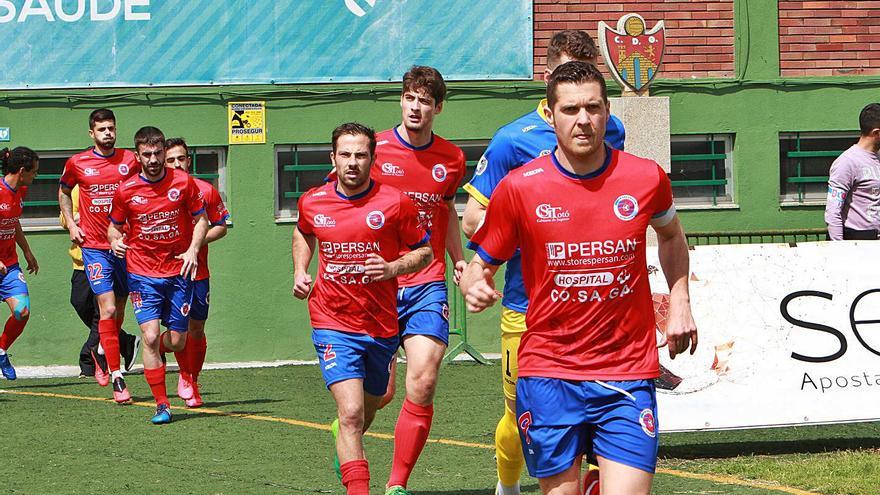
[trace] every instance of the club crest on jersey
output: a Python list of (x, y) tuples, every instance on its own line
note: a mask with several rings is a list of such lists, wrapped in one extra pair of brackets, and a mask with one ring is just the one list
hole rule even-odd
[(518, 417), (518, 425), (522, 433), (524, 438), (527, 445), (530, 445), (531, 441), (529, 434), (529, 429), (532, 422), (532, 416), (530, 411), (526, 411)]
[(179, 200), (180, 196), (180, 190), (176, 188), (172, 188), (168, 191), (167, 196), (170, 201), (175, 202)]
[(547, 203), (544, 203), (537, 206), (535, 212), (538, 223), (553, 222), (564, 222), (570, 220), (571, 215), (569, 210), (565, 210), (561, 207), (553, 206)]
[(374, 230), (377, 230), (383, 227), (385, 223), (385, 217), (383, 213), (379, 210), (375, 210), (368, 213), (366, 217), (366, 223), (368, 227)]
[(138, 205), (144, 205), (148, 204), (148, 200), (145, 198), (141, 196), (136, 195), (131, 197), (131, 202)]
[(336, 221), (331, 217), (327, 215), (321, 214), (316, 214), (313, 218), (313, 222), (316, 227), (331, 228), (336, 226)]
[(130, 169), (128, 165), (126, 164), (120, 164), (118, 167), (118, 171), (120, 175), (126, 175), (129, 173)]
[(182, 315), (184, 316), (188, 316), (190, 312), (190, 308), (191, 308), (189, 303), (185, 303), (181, 306), (180, 310)]
[(381, 171), (382, 175), (389, 176), (393, 176), (400, 177), (404, 176), (404, 172), (402, 168), (398, 166), (388, 162), (381, 164)]
[(613, 205), (614, 213), (620, 220), (629, 221), (637, 216), (639, 209), (637, 200), (632, 195), (621, 195), (615, 200)]
[(652, 409), (646, 408), (640, 413), (639, 422), (645, 434), (652, 438), (656, 437), (656, 423), (654, 415)]
[(96, 169), (92, 168), (85, 168), (83, 172), (85, 176), (90, 176), (88, 177), (97, 176), (100, 174), (100, 171)]
[(539, 157), (547, 156), (547, 155), (551, 154), (552, 150), (546, 149), (544, 150), (543, 150), (539, 153)]
[(437, 182), (442, 182), (446, 180), (447, 176), (447, 168), (442, 164), (435, 164), (432, 170), (432, 175), (433, 179)]
[(484, 154), (478, 162), (475, 171), (475, 175), (478, 176), (482, 175), (486, 170), (488, 166), (488, 161)]

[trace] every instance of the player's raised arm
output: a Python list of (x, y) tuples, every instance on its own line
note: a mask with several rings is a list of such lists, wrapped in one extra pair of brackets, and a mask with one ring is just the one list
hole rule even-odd
[(314, 251), (316, 243), (316, 239), (314, 235), (310, 234), (304, 234), (298, 227), (294, 230), (292, 244), (292, 251), (294, 270), (294, 276), (293, 295), (300, 299), (306, 299), (311, 291), (313, 282), (312, 277), (308, 271)]
[(405, 254), (396, 260), (389, 262), (385, 260), (380, 256), (375, 253), (368, 255), (364, 265), (365, 271), (365, 275), (370, 277), (372, 282), (383, 281), (403, 275), (416, 272), (426, 267), (433, 259), (433, 252), (430, 245), (425, 244)]

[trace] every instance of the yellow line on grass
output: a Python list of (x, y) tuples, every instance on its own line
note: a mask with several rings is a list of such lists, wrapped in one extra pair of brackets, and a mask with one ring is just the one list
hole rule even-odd
[[(708, 474), (687, 472), (673, 469), (657, 468), (657, 473), (684, 478), (763, 489), (771, 490), (793, 495), (815, 495), (817, 493), (755, 480), (747, 480), (731, 477)], [(208, 408), (199, 408), (197, 412), (206, 414), (285, 424), (320, 430), (329, 431), (330, 427), (325, 424), (279, 417), (229, 412)], [(100, 397), (12, 390), (0, 390), (0, 394), (66, 399), (109, 403), (116, 404), (112, 399)], [(430, 443), (487, 450), (495, 450), (495, 445), (476, 443), (447, 439), (436, 439), (430, 438), (426, 441)], [(387, 440), (393, 440), (393, 435), (380, 433), (366, 432), (365, 436)], [(134, 402), (130, 405), (149, 408), (154, 408), (156, 404), (148, 402)]]

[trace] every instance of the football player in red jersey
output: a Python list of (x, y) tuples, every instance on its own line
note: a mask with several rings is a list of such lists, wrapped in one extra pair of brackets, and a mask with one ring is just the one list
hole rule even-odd
[[(165, 383), (165, 366), (161, 355), (168, 351), (180, 351), (185, 345), (193, 287), (198, 264), (198, 253), (203, 244), (208, 227), (202, 196), (192, 177), (182, 170), (166, 168), (164, 152), (165, 138), (161, 131), (153, 127), (143, 127), (134, 135), (137, 155), (142, 167), (141, 172), (120, 184), (113, 196), (107, 238), (115, 256), (125, 259), (131, 300), (144, 340), (143, 360), (145, 377), (157, 403), (156, 413), (151, 420), (155, 425), (169, 423), (172, 419)], [(169, 329), (160, 335), (160, 323)], [(128, 224), (128, 233), (124, 236), (122, 226)]]
[[(372, 130), (355, 122), (338, 126), (333, 132), (331, 159), (338, 179), (312, 189), (299, 199), (297, 227), (293, 235), (294, 282), (293, 293), (295, 297), (308, 300), (313, 339), (324, 379), (337, 404), (338, 431), (334, 432), (341, 479), (349, 495), (368, 495), (370, 475), (362, 444), (363, 434), (372, 422), (388, 383), (391, 362), (399, 345), (396, 302), (398, 277), (422, 269), (431, 262), (432, 250), (428, 244), (429, 236), (419, 224), (418, 212), (412, 201), (399, 190), (370, 178), (370, 170), (376, 159), (376, 137)], [(319, 263), (317, 281), (313, 282), (308, 267), (318, 245)]]
[(0, 187), (0, 298), (9, 306), (11, 313), (0, 336), (0, 371), (7, 380), (15, 380), (17, 376), (7, 353), (8, 349), (21, 334), (29, 318), (29, 292), (24, 276), (19, 266), (16, 245), (20, 247), (28, 265), (28, 272), (35, 275), (40, 268), (30, 248), (20, 223), (24, 198), (28, 187), (37, 175), (39, 167), (39, 156), (32, 150), (25, 147), (18, 147), (12, 150), (4, 149), (0, 152), (0, 163), (4, 175)]
[[(198, 379), (205, 360), (207, 345), (205, 333), (205, 324), (208, 317), (210, 298), (210, 287), (208, 261), (208, 244), (224, 237), (227, 232), (226, 222), (229, 217), (229, 213), (218, 191), (207, 181), (196, 178), (195, 182), (205, 201), (205, 211), (209, 224), (209, 229), (205, 238), (205, 243), (199, 252), (198, 266), (193, 284), (193, 301), (190, 313), (189, 325), (184, 349), (175, 352), (175, 357), (180, 367), (178, 386), (178, 396), (182, 398), (190, 408), (201, 407), (203, 403), (200, 393)], [(181, 169), (191, 174), (192, 161), (189, 149), (183, 138), (168, 138), (165, 143), (165, 162), (168, 167)]]
[(587, 445), (591, 444), (599, 463), (602, 494), (609, 495), (649, 495), (659, 446), (654, 380), (659, 374), (655, 323), (645, 257), (646, 230), (649, 224), (657, 231), (660, 260), (670, 288), (670, 307), (667, 334), (670, 356), (696, 349), (697, 332), (690, 308), (688, 289), (689, 262), (686, 239), (675, 211), (669, 179), (657, 163), (609, 148), (603, 141), (608, 112), (607, 92), (602, 74), (592, 65), (576, 61), (560, 65), (552, 74), (547, 88), (548, 104), (546, 112), (557, 136), (557, 147), (549, 155), (533, 160), (505, 177), (494, 192), (484, 222), (471, 239), (478, 251), (462, 277), (461, 289), (471, 311), (480, 311), (497, 302), (492, 277), (499, 265), (521, 247), (523, 274), (530, 302), (526, 316), (527, 328), (520, 345), (516, 413), (526, 464), (531, 475), (538, 478), (544, 494), (575, 495), (581, 493), (580, 466)]
[[(441, 74), (433, 67), (413, 66), (403, 77), (401, 100), (402, 124), (377, 135), (376, 165), (371, 174), (375, 180), (396, 187), (412, 198), (418, 208), (421, 225), (430, 233), (434, 259), (425, 269), (401, 278), (397, 301), (401, 344), (407, 355), (406, 394), (395, 428), (395, 441), (392, 468), (386, 491), (391, 494), (404, 492), (411, 473), (426, 443), (433, 419), (433, 403), (440, 365), (448, 343), (449, 329), (449, 309), (445, 277), (447, 252), (453, 263), (456, 280), (465, 266), (454, 199), (466, 171), (465, 158), (461, 149), (433, 132), (434, 118), (442, 111), (446, 93), (446, 85)], [(383, 404), (391, 400), (394, 393), (394, 369)]]
[[(61, 179), (58, 197), (61, 211), (70, 234), (71, 241), (82, 248), (83, 261), (92, 291), (95, 295), (99, 311), (98, 331), (100, 344), (91, 350), (95, 365), (95, 378), (101, 386), (107, 386), (112, 379), (114, 400), (121, 404), (129, 403), (131, 399), (122, 376), (120, 361), (121, 351), (126, 359), (126, 370), (133, 366), (138, 340), (121, 330), (128, 290), (124, 262), (112, 255), (106, 236), (110, 207), (113, 195), (120, 182), (138, 173), (141, 168), (132, 152), (116, 148), (116, 118), (112, 111), (104, 108), (91, 112), (89, 119), (89, 134), (95, 146), (74, 156), (67, 160)], [(78, 220), (73, 213), (72, 189), (79, 185)]]

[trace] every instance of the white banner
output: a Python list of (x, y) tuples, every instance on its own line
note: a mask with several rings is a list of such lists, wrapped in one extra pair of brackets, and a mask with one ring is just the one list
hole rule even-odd
[[(664, 374), (658, 382), (658, 422), (662, 431), (748, 428), (876, 420), (880, 419), (880, 242), (804, 243), (793, 247), (783, 244), (701, 246), (691, 251), (690, 294), (700, 342), (696, 353), (670, 360), (666, 349), (659, 350)], [(663, 328), (669, 293), (654, 250), (647, 255), (658, 326)]]

